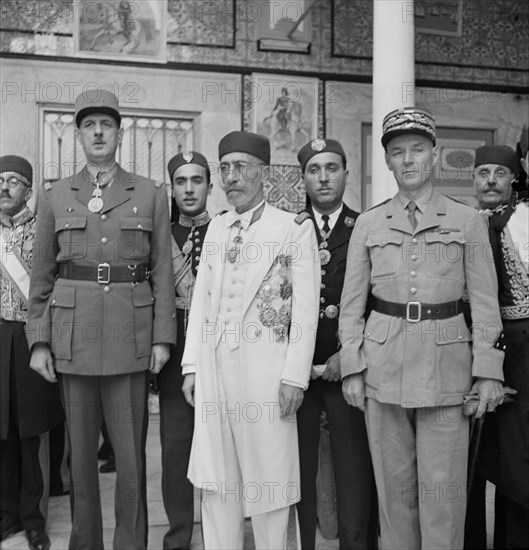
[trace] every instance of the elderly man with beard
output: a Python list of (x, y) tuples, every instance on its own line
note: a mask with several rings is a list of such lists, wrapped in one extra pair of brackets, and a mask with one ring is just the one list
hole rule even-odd
[(182, 366), (185, 377), (183, 389), (189, 403), (195, 406), (195, 427), (188, 476), (195, 486), (202, 488), (202, 520), (205, 549), (235, 550), (243, 547), (244, 517), (251, 517), (257, 550), (286, 549), (289, 510), (299, 499), (299, 460), (295, 414), (303, 399), (303, 390), (307, 387), (314, 349), (319, 300), (320, 270), (315, 233), (308, 214), (294, 215), (270, 206), (264, 199), (264, 183), (269, 175), (270, 143), (266, 137), (248, 132), (231, 132), (219, 142), (221, 185), (232, 208), (212, 220), (205, 237), (191, 309)]

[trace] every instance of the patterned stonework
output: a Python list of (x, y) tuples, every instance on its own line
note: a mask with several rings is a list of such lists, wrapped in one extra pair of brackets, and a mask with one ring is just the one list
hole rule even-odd
[(233, 48), (235, 44), (234, 38), (235, 18), (235, 0), (169, 0), (168, 5), (169, 19), (168, 17), (167, 39), (168, 43), (191, 44), (198, 45), (217, 46)]
[[(204, 64), (221, 67), (254, 68), (256, 72), (264, 70), (318, 73), (322, 75), (347, 75), (355, 77), (370, 77), (372, 73), (372, 0), (329, 0), (316, 3), (311, 15), (313, 28), (310, 54), (258, 51), (260, 21), (264, 14), (261, 3), (255, 0), (168, 0), (168, 61), (198, 65)], [(434, 82), (470, 84), (520, 89), (529, 87), (529, 27), (527, 23), (529, 8), (528, 0), (463, 0), (462, 37), (447, 37), (416, 32), (416, 79)], [(71, 57), (73, 53), (73, 21), (72, 0), (8, 0), (1, 2), (1, 25), (0, 52)]]
[(264, 187), (266, 200), (271, 204), (283, 210), (296, 213), (305, 208), (306, 195), (300, 167), (296, 165), (280, 165), (274, 164), (270, 166), (270, 176)]

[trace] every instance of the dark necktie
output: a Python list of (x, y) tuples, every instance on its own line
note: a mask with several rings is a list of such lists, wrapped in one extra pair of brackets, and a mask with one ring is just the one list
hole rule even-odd
[(328, 221), (329, 223), (329, 216), (327, 215), (322, 215), (322, 221), (324, 222), (323, 225), (322, 230), (324, 238), (327, 238), (331, 230)]
[(406, 209), (408, 210), (408, 217), (410, 221), (412, 228), (415, 230), (416, 227), (418, 222), (415, 213), (417, 206), (415, 202), (411, 201), (407, 205)]

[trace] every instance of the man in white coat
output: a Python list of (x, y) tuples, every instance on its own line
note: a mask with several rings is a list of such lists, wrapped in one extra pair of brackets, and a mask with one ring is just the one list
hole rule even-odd
[(263, 183), (269, 175), (270, 145), (267, 138), (247, 132), (231, 132), (219, 142), (220, 171), (223, 189), (232, 209), (213, 219), (206, 234), (191, 309), (182, 366), (185, 377), (183, 389), (186, 400), (195, 407), (195, 428), (188, 475), (193, 484), (202, 489), (202, 517), (205, 549), (243, 549), (244, 517), (251, 517), (256, 549), (285, 549), (286, 544), (289, 507), (300, 499), (296, 414), (308, 383), (314, 349), (319, 306), (320, 269), (316, 235), (308, 214), (293, 215), (272, 207), (264, 201)]

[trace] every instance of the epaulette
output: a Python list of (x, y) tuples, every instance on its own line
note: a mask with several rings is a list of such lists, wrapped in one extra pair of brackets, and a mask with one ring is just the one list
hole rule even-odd
[(163, 184), (163, 181), (159, 180), (154, 180), (154, 184), (156, 188), (160, 188)]
[(308, 219), (311, 219), (311, 217), (309, 213), (305, 211), (301, 211), (296, 217), (294, 221), (298, 224), (300, 225)]
[(47, 192), (48, 191), (52, 189), (52, 186), (50, 182), (45, 182), (44, 184), (44, 188)]
[(384, 201), (375, 205), (368, 209), (363, 212), (367, 212), (375, 209), (381, 206), (386, 204), (393, 199), (389, 198)]

